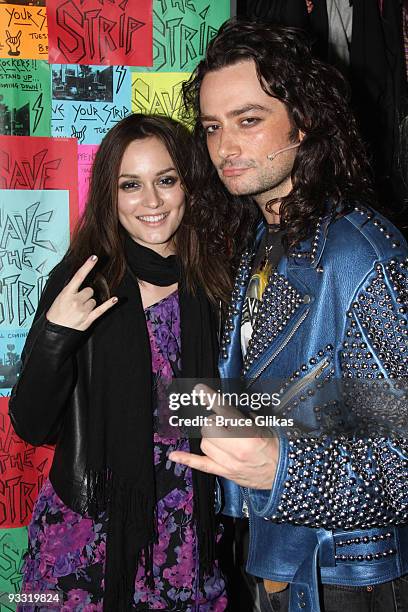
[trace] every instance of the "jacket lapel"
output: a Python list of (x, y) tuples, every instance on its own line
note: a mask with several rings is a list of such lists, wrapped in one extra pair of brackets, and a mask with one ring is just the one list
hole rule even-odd
[(241, 341), (241, 326), (242, 310), (254, 258), (265, 230), (263, 222), (258, 226), (256, 239), (253, 248), (243, 254), (235, 282), (231, 303), (228, 309), (221, 346), (220, 369), (222, 377), (237, 377), (241, 375), (248, 377), (255, 371), (264, 357), (274, 355), (281, 345), (296, 332), (298, 322), (307, 315), (310, 303), (313, 299), (299, 277), (302, 276), (302, 268), (317, 268), (325, 244), (326, 230), (330, 216), (318, 221), (314, 236), (303, 242), (290, 258), (283, 256), (277, 270), (272, 271), (265, 289), (244, 360), (242, 360)]
[(296, 315), (299, 309), (305, 302), (305, 297), (293, 286), (290, 283), (286, 277), (274, 270), (270, 275), (256, 319), (251, 338), (248, 344), (247, 351), (244, 361), (243, 368), (243, 374), (247, 374), (255, 362), (258, 362), (263, 356), (266, 350), (280, 340)]
[(240, 333), (243, 302), (250, 274), (252, 260), (255, 253), (248, 250), (243, 253), (236, 277), (230, 303), (228, 307), (226, 318), (224, 323), (221, 344), (219, 368), (222, 378), (239, 377), (242, 367), (242, 356), (240, 340)]

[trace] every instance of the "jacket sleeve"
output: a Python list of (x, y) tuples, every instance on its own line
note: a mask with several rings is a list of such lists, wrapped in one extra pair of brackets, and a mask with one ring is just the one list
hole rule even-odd
[(46, 312), (69, 278), (66, 264), (60, 264), (51, 274), (40, 299), (38, 307), (21, 356), (22, 363), (17, 383), (12, 390), (9, 405), (9, 416), (17, 435), (27, 442), (36, 446), (53, 442), (61, 424), (65, 407), (74, 387), (76, 376), (75, 353), (83, 341), (86, 333), (49, 322), (46, 318)]
[[(248, 490), (248, 494), (251, 510), (257, 515), (273, 521), (330, 529), (368, 528), (406, 522), (408, 518), (408, 463), (407, 402), (401, 385), (408, 380), (408, 328), (407, 324), (408, 282), (407, 277), (408, 259), (394, 259), (388, 262), (378, 263), (360, 286), (347, 313), (347, 322), (342, 350), (339, 357), (343, 379), (370, 380), (389, 382), (401, 392), (395, 396), (394, 408), (405, 415), (403, 429), (397, 418), (396, 433), (363, 437), (358, 434), (289, 439), (280, 433), (280, 453), (274, 485), (271, 491)], [(372, 412), (375, 405), (375, 393), (370, 392), (365, 399), (367, 411)], [(383, 416), (387, 418), (392, 416), (392, 411)]]

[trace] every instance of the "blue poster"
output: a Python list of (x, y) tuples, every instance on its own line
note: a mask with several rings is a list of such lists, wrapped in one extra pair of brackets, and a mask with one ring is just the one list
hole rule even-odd
[(131, 79), (130, 70), (123, 66), (104, 66), (53, 64), (52, 69), (52, 135), (78, 138), (78, 144), (99, 144), (104, 136), (112, 126), (131, 112)]
[(15, 382), (20, 365), (21, 352), (44, 286), (50, 272), (61, 259), (69, 245), (69, 190), (0, 190), (0, 396), (7, 396)]

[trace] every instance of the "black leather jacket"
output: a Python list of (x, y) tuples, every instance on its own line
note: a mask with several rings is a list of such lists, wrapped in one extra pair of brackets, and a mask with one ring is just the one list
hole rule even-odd
[(75, 330), (51, 323), (46, 319), (45, 314), (55, 298), (69, 278), (65, 264), (60, 264), (51, 275), (43, 293), (22, 354), (22, 367), (18, 381), (12, 391), (9, 406), (9, 415), (17, 435), (32, 445), (55, 444), (55, 452), (49, 478), (57, 494), (65, 504), (75, 511), (82, 514), (86, 514), (87, 484), (85, 474), (86, 461), (85, 434), (92, 355), (92, 334)]
[[(43, 292), (21, 356), (22, 366), (17, 384), (13, 388), (9, 403), (9, 415), (17, 435), (31, 445), (55, 444), (55, 452), (49, 478), (57, 494), (66, 505), (76, 512), (84, 515), (87, 511), (86, 444), (87, 411), (89, 400), (93, 345), (92, 329), (83, 332), (49, 322), (45, 315), (55, 298), (72, 276), (72, 272), (64, 260), (53, 270)], [(220, 509), (220, 492), (217, 484), (216, 509)]]

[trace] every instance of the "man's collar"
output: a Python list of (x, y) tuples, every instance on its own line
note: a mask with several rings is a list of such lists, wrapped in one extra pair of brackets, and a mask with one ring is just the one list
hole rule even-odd
[[(319, 218), (315, 227), (313, 235), (309, 238), (301, 242), (295, 250), (291, 252), (288, 258), (288, 268), (314, 268), (318, 267), (326, 239), (328, 225), (332, 219), (332, 214), (328, 214), (323, 217)], [(257, 249), (264, 234), (267, 230), (267, 225), (265, 221), (261, 220), (258, 225), (256, 231), (256, 237), (254, 247), (254, 252)]]

